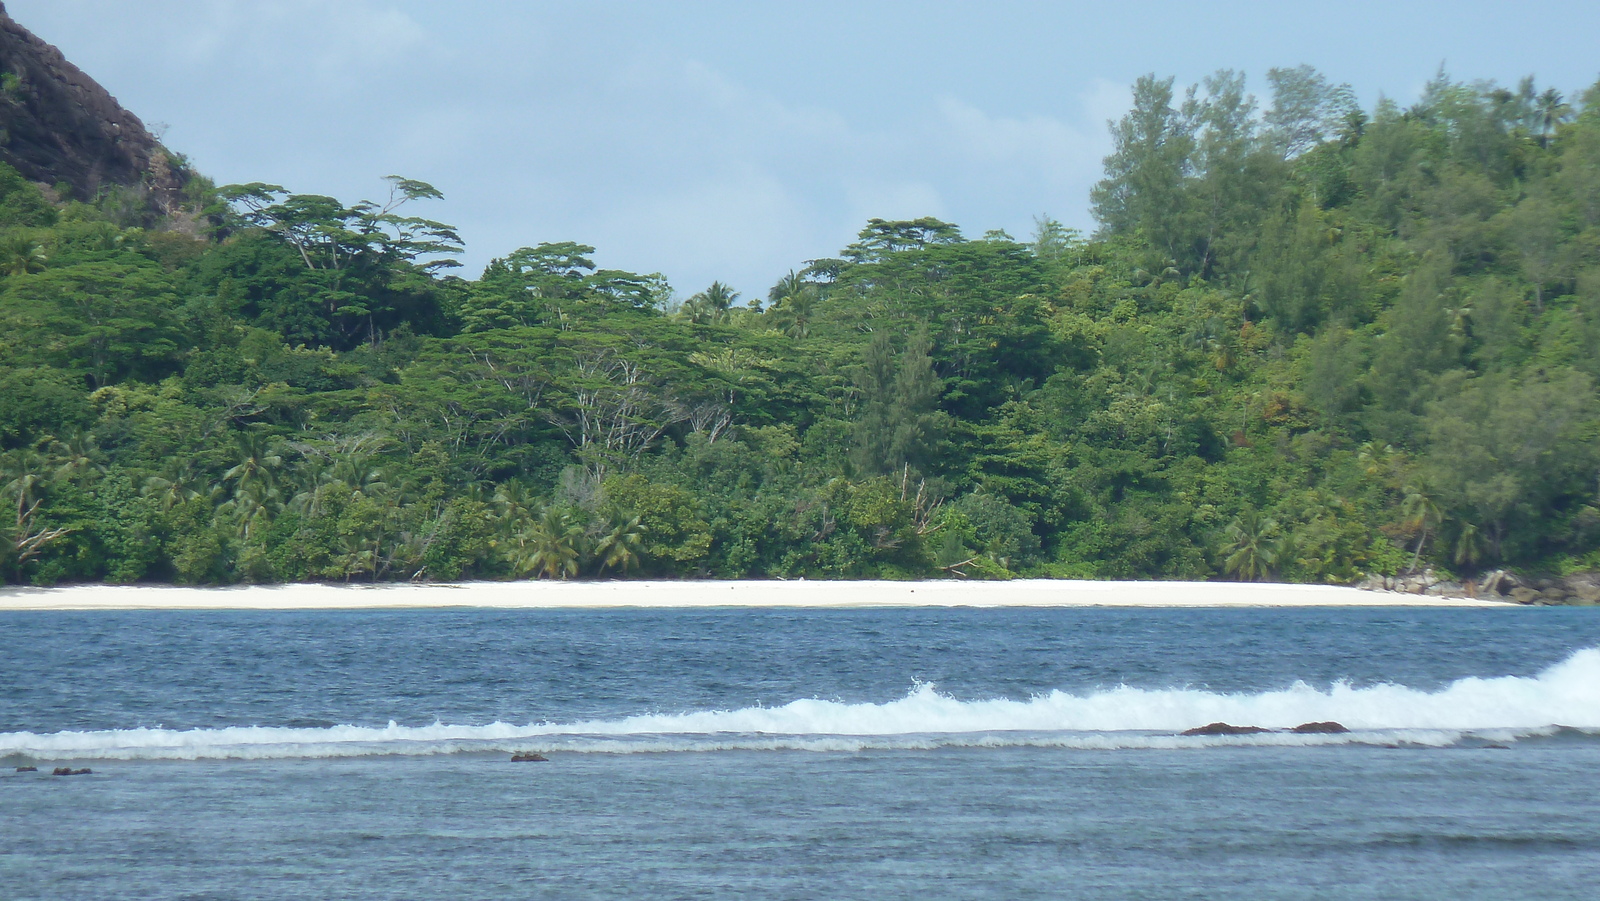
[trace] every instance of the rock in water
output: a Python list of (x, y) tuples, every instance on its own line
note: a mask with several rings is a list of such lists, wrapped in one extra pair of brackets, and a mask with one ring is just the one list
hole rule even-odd
[(38, 767), (32, 766), (17, 766), (15, 771), (19, 773), (28, 772), (37, 772)]
[(1265, 728), (1256, 726), (1237, 726), (1221, 722), (1215, 722), (1208, 725), (1187, 730), (1179, 734), (1186, 736), (1226, 736), (1260, 734), (1271, 731)]
[(57, 776), (71, 776), (92, 774), (92, 770), (88, 768), (77, 769), (73, 769), (69, 767), (59, 767), (54, 769), (52, 775)]
[(514, 754), (511, 759), (512, 762), (547, 762), (548, 758), (541, 754), (534, 752)]
[(1305, 723), (1295, 727), (1291, 731), (1298, 734), (1343, 734), (1351, 731), (1340, 723), (1332, 721), (1326, 722), (1315, 722)]

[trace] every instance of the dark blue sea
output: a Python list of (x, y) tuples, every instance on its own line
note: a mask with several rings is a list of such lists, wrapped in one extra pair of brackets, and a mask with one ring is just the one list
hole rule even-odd
[[(0, 623), (0, 899), (1027, 899), (1032, 898), (1593, 899), (1600, 873), (1600, 611), (1580, 609), (848, 609), (7, 612)], [(1181, 736), (1213, 721), (1271, 730), (1236, 736)], [(1351, 732), (1300, 735), (1292, 727), (1331, 720)], [(51, 776), (55, 767), (93, 770), (87, 775)]]

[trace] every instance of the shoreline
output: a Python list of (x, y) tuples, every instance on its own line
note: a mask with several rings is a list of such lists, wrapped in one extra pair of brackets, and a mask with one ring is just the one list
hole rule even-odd
[(1273, 583), (1047, 580), (1034, 579), (999, 582), (927, 581), (661, 581), (627, 580), (580, 582), (532, 581), (354, 585), (305, 584), (216, 587), (90, 585), (0, 588), (0, 612), (28, 610), (264, 610), (474, 608), (525, 609), (681, 608), (1024, 607), (1520, 607), (1500, 600), (1427, 596), (1338, 586)]

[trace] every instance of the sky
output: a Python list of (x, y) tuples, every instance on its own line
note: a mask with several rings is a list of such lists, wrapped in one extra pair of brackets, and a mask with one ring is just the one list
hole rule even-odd
[(413, 210), (457, 226), (468, 245), (460, 274), (474, 278), (488, 260), (527, 245), (568, 240), (593, 245), (601, 267), (664, 273), (683, 297), (718, 279), (753, 298), (809, 259), (836, 255), (871, 218), (939, 217), (976, 236), (997, 228), (1024, 239), (1042, 214), (1091, 232), (1088, 194), (1111, 147), (1106, 123), (1126, 111), (1133, 80), (1149, 72), (1190, 84), (1221, 68), (1242, 70), (1263, 93), (1268, 69), (1310, 63), (1336, 82), (1349, 82), (1368, 108), (1381, 94), (1408, 104), (1442, 64), (1455, 79), (1514, 82), (1526, 74), (1573, 97), (1600, 77), (1600, 4), (1540, 2), (1122, 2), (694, 2), (460, 0), (6, 0), (9, 14), (75, 62), (217, 183), (266, 182), (349, 201), (385, 198), (384, 176), (396, 174), (432, 183), (446, 195)]

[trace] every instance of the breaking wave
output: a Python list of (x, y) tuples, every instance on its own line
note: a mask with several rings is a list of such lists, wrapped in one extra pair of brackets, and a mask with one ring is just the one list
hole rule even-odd
[[(39, 760), (120, 759), (278, 759), (500, 752), (638, 753), (743, 750), (846, 751), (953, 748), (1042, 747), (1084, 750), (1194, 748), (1220, 746), (1321, 746), (1352, 743), (1443, 747), (1465, 743), (1498, 744), (1539, 737), (1600, 735), (1600, 649), (1582, 650), (1534, 677), (1464, 678), (1434, 692), (1387, 684), (1358, 687), (1340, 683), (1323, 690), (1301, 683), (1273, 692), (1226, 694), (1187, 689), (1153, 690), (1123, 687), (1081, 694), (1053, 691), (1025, 700), (958, 700), (922, 683), (898, 700), (875, 704), (803, 699), (780, 706), (648, 715), (572, 723), (401, 726), (340, 725), (327, 728), (234, 727), (184, 730), (153, 728), (49, 733), (0, 733), (0, 757)], [(1342, 734), (1296, 734), (1284, 731), (1228, 736), (1184, 736), (1177, 733), (1216, 721), (1285, 731), (1301, 723), (1336, 721), (1352, 731)]]

